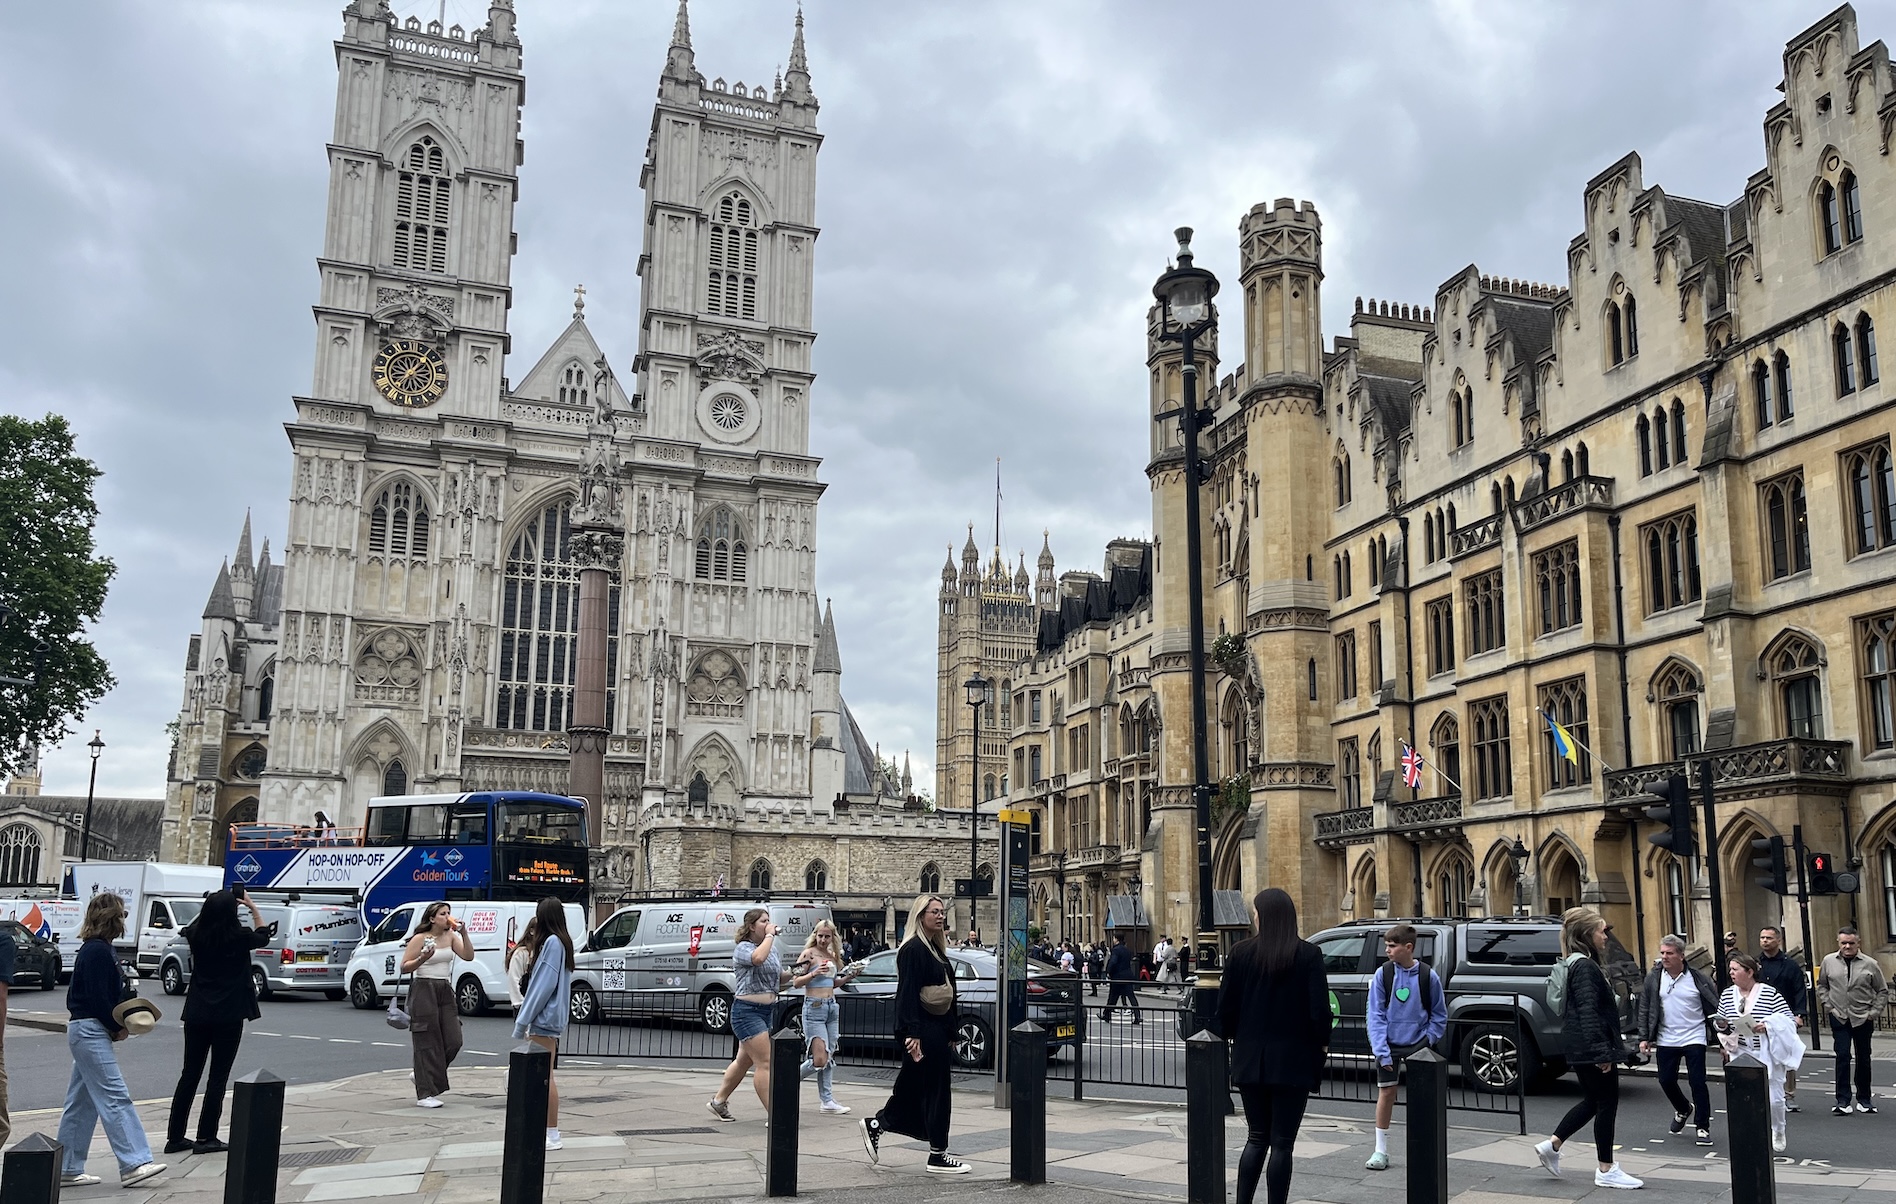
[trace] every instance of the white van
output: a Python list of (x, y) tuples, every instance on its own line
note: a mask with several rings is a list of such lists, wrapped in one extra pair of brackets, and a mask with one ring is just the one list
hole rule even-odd
[[(472, 961), (456, 958), (449, 977), (461, 1015), (481, 1015), (494, 1006), (511, 1007), (505, 962), (537, 909), (538, 901), (452, 901), (453, 913), (466, 923), (476, 954)], [(359, 942), (345, 972), (348, 996), (354, 1006), (367, 1011), (381, 1005), (396, 992), (401, 949), (418, 925), (428, 902), (411, 902), (396, 907)], [(585, 916), (579, 903), (565, 903), (564, 909), (570, 934), (578, 941), (585, 930)]]
[(833, 918), (828, 899), (751, 900), (739, 896), (716, 898), (700, 896), (632, 902), (620, 908), (589, 934), (577, 956), (571, 996), (571, 1020), (580, 1024), (611, 1016), (695, 1016), (708, 1032), (729, 1032), (736, 933), (746, 910), (764, 906), (782, 930), (777, 947), (788, 968), (818, 923)]

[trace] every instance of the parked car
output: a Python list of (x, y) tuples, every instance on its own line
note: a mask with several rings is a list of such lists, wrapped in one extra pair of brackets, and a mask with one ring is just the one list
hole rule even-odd
[(38, 985), (42, 990), (51, 990), (57, 985), (63, 972), (63, 959), (58, 945), (53, 941), (43, 938), (15, 920), (0, 921), (0, 938), (11, 938), (16, 950), (14, 986)]
[[(274, 925), (273, 939), (267, 947), (252, 952), (252, 989), (261, 1000), (279, 991), (322, 992), (330, 1001), (346, 998), (345, 968), (362, 935), (359, 913), (354, 907), (319, 903), (274, 903), (259, 899), (259, 910), (265, 922)], [(171, 996), (185, 993), (192, 973), (191, 949), (187, 941), (180, 933), (162, 948), (156, 965), (162, 989)]]
[[(1364, 1020), (1371, 979), (1387, 959), (1381, 934), (1396, 923), (1410, 923), (1418, 930), (1417, 956), (1441, 976), (1451, 1022), (1442, 1055), (1459, 1063), (1465, 1079), (1485, 1091), (1512, 1093), (1521, 1079), (1531, 1084), (1542, 1075), (1556, 1077), (1567, 1069), (1560, 1055), (1561, 1018), (1547, 1010), (1546, 993), (1551, 968), (1560, 958), (1560, 920), (1549, 917), (1498, 917), (1465, 921), (1433, 919), (1357, 921), (1319, 932), (1309, 939), (1321, 950), (1339, 1023), (1331, 1044), (1332, 1057), (1367, 1059), (1370, 1055)], [(1619, 998), (1623, 1032), (1632, 1032), (1632, 1008), (1643, 976), (1635, 958), (1610, 935), (1604, 968)]]
[[(971, 1070), (991, 1066), (997, 1023), (998, 958), (985, 950), (950, 950), (949, 957), (955, 969), (960, 1018), (954, 1047), (957, 1066)], [(893, 1048), (894, 999), (897, 983), (896, 950), (888, 950), (853, 964), (858, 975), (837, 988), (843, 1049), (865, 1045)], [(1048, 1029), (1050, 1058), (1062, 1047), (1078, 1046), (1083, 1037), (1079, 1018), (1080, 982), (1077, 976), (1045, 963), (1029, 961), (1027, 985), (1028, 1019)], [(793, 1006), (785, 1022), (794, 1023), (798, 1010)]]

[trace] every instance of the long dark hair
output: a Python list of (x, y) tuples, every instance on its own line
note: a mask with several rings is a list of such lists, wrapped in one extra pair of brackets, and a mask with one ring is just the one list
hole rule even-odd
[(212, 945), (238, 941), (244, 936), (244, 928), (239, 919), (237, 900), (229, 889), (213, 892), (206, 897), (198, 917), (183, 929), (182, 935), (195, 946), (201, 942)]
[(1288, 893), (1278, 888), (1267, 888), (1254, 897), (1260, 967), (1267, 973), (1279, 972), (1290, 968), (1302, 943), (1298, 928), (1298, 919), (1294, 903)]
[(575, 968), (574, 947), (568, 928), (566, 916), (560, 900), (549, 896), (539, 902), (527, 943), (530, 950), (530, 962), (537, 963), (539, 952), (548, 938), (557, 937), (562, 949), (566, 969), (570, 971)]

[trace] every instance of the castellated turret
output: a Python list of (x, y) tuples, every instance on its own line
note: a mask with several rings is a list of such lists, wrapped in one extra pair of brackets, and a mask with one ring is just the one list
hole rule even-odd
[(1249, 379), (1260, 382), (1283, 376), (1303, 377), (1315, 385), (1320, 378), (1322, 359), (1320, 326), (1321, 220), (1313, 204), (1280, 197), (1270, 205), (1256, 204), (1240, 222), (1240, 280), (1244, 295), (1245, 347)]

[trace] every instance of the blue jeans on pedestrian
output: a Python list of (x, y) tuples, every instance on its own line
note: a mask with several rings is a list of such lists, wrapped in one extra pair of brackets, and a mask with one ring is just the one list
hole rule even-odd
[(101, 1121), (122, 1175), (152, 1161), (149, 1144), (116, 1059), (110, 1030), (97, 1019), (74, 1019), (68, 1024), (68, 1045), (73, 1062), (68, 1091), (56, 1137), (64, 1148), (63, 1175), (83, 1174), (94, 1133)]
[(837, 1001), (832, 999), (804, 1000), (802, 1012), (802, 1026), (807, 1048), (809, 1042), (816, 1038), (822, 1038), (826, 1045), (827, 1061), (825, 1066), (816, 1069), (812, 1058), (806, 1054), (806, 1059), (800, 1069), (800, 1077), (808, 1077), (814, 1068), (817, 1075), (819, 1101), (823, 1104), (834, 1103), (832, 1084), (835, 1060), (839, 1051), (840, 1027), (840, 1010)]

